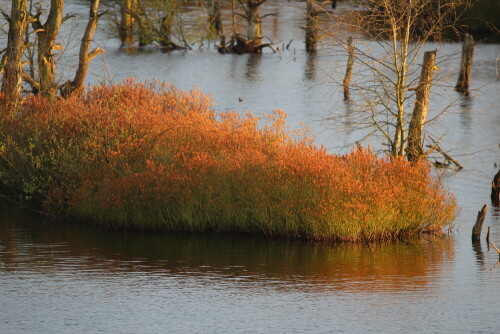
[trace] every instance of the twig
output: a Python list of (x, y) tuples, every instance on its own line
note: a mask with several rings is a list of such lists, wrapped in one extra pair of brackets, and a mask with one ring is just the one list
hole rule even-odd
[(498, 252), (499, 256), (500, 256), (500, 251), (491, 240), (490, 243), (497, 252)]
[(432, 142), (433, 141), (435, 148), (438, 152), (442, 154), (446, 161), (449, 161), (456, 165), (459, 170), (462, 169), (463, 169), (463, 167), (459, 162), (454, 159), (449, 155), (441, 149), (441, 148), (435, 140), (431, 138)]

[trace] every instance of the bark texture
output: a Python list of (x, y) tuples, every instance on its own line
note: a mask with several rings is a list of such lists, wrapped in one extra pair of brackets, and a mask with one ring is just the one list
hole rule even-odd
[(27, 0), (12, 0), (11, 14), (9, 20), (9, 24), (8, 41), (5, 56), (5, 64), (3, 68), (3, 80), (1, 90), (4, 95), (4, 98), (8, 101), (16, 101), (20, 98), (22, 83), (22, 67), (23, 53), (25, 48), (24, 43), (24, 36), (29, 20), (29, 16), (27, 12)]
[(409, 126), (407, 150), (407, 156), (408, 160), (413, 161), (420, 159), (423, 155), (423, 140), (422, 135), (428, 112), (429, 99), (430, 95), (430, 90), (432, 83), (432, 79), (435, 66), (436, 51), (428, 51), (424, 53), (424, 58), (421, 73), (420, 80), (416, 90), (416, 95), (414, 108)]

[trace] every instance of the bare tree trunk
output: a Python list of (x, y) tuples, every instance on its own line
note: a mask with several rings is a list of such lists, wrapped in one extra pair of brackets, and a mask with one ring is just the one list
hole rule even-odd
[(306, 52), (316, 52), (317, 41), (318, 19), (319, 18), (317, 8), (316, 0), (306, 0), (306, 17), (305, 38)]
[(231, 4), (232, 6), (232, 19), (233, 35), (238, 35), (238, 32), (236, 22), (236, 0), (232, 0)]
[(17, 101), (20, 97), (22, 84), (22, 67), (23, 53), (25, 48), (24, 41), (24, 36), (29, 20), (29, 16), (26, 9), (27, 7), (27, 0), (12, 0), (11, 14), (9, 20), (8, 42), (5, 57), (6, 61), (4, 67), (3, 79), (1, 91), (9, 102)]
[(172, 25), (173, 17), (171, 13), (166, 13), (166, 16), (163, 17), (160, 29), (161, 41), (161, 45), (169, 47), (172, 43), (172, 37), (171, 39), (172, 31)]
[(343, 82), (344, 94), (344, 99), (348, 101), (350, 94), (349, 87), (352, 74), (352, 72), (354, 61), (354, 47), (352, 43), (352, 37), (349, 37), (347, 42), (348, 50), (348, 60), (347, 64), (345, 77)]
[(253, 41), (253, 45), (258, 45), (262, 44), (262, 37), (261, 18), (259, 12), (259, 8), (266, 0), (247, 0), (247, 5), (248, 9), (247, 18), (248, 25), (247, 30), (247, 37), (249, 41)]
[(208, 0), (209, 22), (211, 29), (216, 32), (219, 36), (222, 34), (222, 23), (220, 9), (220, 4), (219, 0)]
[(84, 35), (81, 42), (79, 56), (79, 64), (73, 81), (66, 84), (67, 87), (61, 90), (63, 96), (68, 96), (74, 94), (80, 94), (83, 90), (84, 84), (89, 62), (97, 55), (104, 53), (104, 50), (97, 48), (89, 53), (90, 45), (94, 35), (97, 25), (99, 19), (98, 10), (100, 0), (91, 0), (89, 19)]
[(38, 38), (38, 63), (39, 85), (40, 93), (45, 96), (55, 96), (57, 88), (55, 84), (55, 61), (54, 57), (55, 45), (55, 41), (62, 23), (62, 17), (64, 6), (64, 0), (51, 0), (51, 4), (49, 14), (46, 22), (42, 27), (39, 21), (33, 23), (35, 29), (39, 30), (37, 34)]
[(462, 48), (462, 54), (460, 70), (458, 80), (455, 89), (462, 94), (467, 95), (469, 92), (470, 82), (470, 78), (472, 67), (474, 48), (474, 42), (473, 38), (470, 34), (466, 34), (464, 42)]
[(119, 28), (120, 33), (119, 33), (122, 44), (130, 44), (134, 42), (133, 27), (135, 23), (135, 19), (132, 14), (135, 10), (137, 6), (137, 0), (122, 0), (121, 7), (121, 20)]
[(419, 84), (416, 90), (416, 95), (414, 108), (409, 127), (407, 153), (408, 161), (417, 161), (423, 155), (422, 134), (425, 122), (427, 117), (430, 91), (435, 63), (436, 51), (428, 51), (424, 53), (424, 57)]

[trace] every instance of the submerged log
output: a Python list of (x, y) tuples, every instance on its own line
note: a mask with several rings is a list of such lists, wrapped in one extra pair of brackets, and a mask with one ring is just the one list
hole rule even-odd
[(349, 37), (347, 42), (348, 50), (348, 60), (347, 64), (345, 77), (343, 82), (344, 96), (344, 100), (348, 100), (350, 96), (350, 83), (354, 61), (354, 47), (352, 44), (352, 37)]
[(472, 67), (473, 56), (474, 50), (474, 42), (473, 38), (470, 34), (466, 34), (465, 39), (463, 43), (462, 50), (462, 54), (460, 70), (458, 80), (455, 89), (462, 94), (467, 95), (469, 92), (470, 82), (470, 78)]
[(491, 195), (492, 205), (496, 206), (500, 206), (500, 169), (495, 176), (492, 182), (492, 186)]
[(485, 204), (481, 210), (478, 213), (476, 222), (472, 230), (472, 241), (480, 241), (480, 237), (483, 223), (485, 218), (488, 206)]
[(425, 122), (427, 117), (431, 85), (432, 81), (433, 73), (435, 66), (436, 50), (432, 51), (428, 51), (424, 53), (424, 57), (419, 84), (416, 89), (416, 95), (414, 108), (409, 127), (407, 155), (409, 161), (416, 161), (420, 159), (423, 154), (422, 135)]

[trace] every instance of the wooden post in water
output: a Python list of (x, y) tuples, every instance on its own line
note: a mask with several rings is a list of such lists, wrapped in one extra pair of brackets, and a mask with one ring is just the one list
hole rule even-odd
[(472, 233), (472, 240), (473, 242), (478, 241), (480, 241), (480, 237), (483, 223), (486, 215), (488, 205), (487, 207), (486, 203), (481, 210), (478, 213), (477, 219), (475, 225), (473, 226)]
[(492, 182), (491, 198), (493, 207), (494, 206), (500, 206), (500, 169), (495, 176)]
[(347, 64), (345, 77), (343, 82), (344, 94), (344, 100), (348, 100), (350, 96), (350, 92), (349, 87), (352, 74), (352, 72), (354, 61), (354, 47), (352, 43), (352, 39), (351, 35), (348, 39), (347, 43), (348, 49), (348, 60)]
[(422, 134), (428, 111), (428, 107), (433, 73), (435, 66), (436, 50), (432, 51), (428, 51), (424, 53), (424, 57), (419, 84), (416, 89), (416, 94), (415, 103), (409, 128), (407, 151), (407, 157), (409, 161), (418, 161), (423, 154)]
[(469, 92), (470, 82), (470, 78), (472, 67), (473, 56), (474, 50), (474, 42), (473, 38), (470, 34), (466, 34), (465, 37), (462, 48), (462, 54), (460, 70), (458, 80), (455, 89), (462, 94), (467, 95)]

